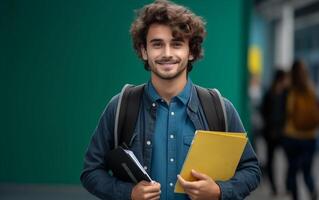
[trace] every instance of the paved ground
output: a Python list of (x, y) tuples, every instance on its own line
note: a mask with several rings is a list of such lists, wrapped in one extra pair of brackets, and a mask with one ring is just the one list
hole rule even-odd
[[(8, 185), (0, 184), (0, 199), (3, 200), (97, 200), (97, 199), (84, 190), (81, 186), (55, 185)], [(290, 200), (289, 196), (285, 195), (284, 186), (284, 180), (286, 164), (286, 160), (282, 150), (279, 150), (276, 155), (275, 159), (276, 163), (275, 177), (278, 187), (279, 195), (274, 197), (270, 193), (269, 186), (267, 178), (264, 178), (259, 188), (249, 196), (246, 200)], [(307, 189), (306, 191), (302, 177), (298, 177), (298, 181), (300, 193), (300, 200), (309, 200)], [(317, 153), (314, 165), (315, 179), (317, 187), (319, 192), (319, 153)], [(264, 154), (265, 148), (262, 140), (257, 141), (257, 152), (258, 156), (263, 163), (264, 159)]]
[(58, 185), (26, 185), (2, 184), (0, 187), (0, 199), (3, 200), (98, 200), (95, 198), (87, 192), (80, 186)]
[[(259, 188), (248, 197), (247, 200), (290, 200), (291, 198), (286, 194), (284, 184), (286, 169), (287, 165), (286, 164), (286, 158), (282, 149), (278, 149), (278, 150), (275, 156), (275, 180), (277, 184), (278, 191), (278, 195), (276, 196), (271, 195), (268, 179), (265, 176)], [(310, 199), (309, 195), (303, 180), (303, 178), (300, 174), (297, 179), (298, 180), (299, 194), (300, 200), (306, 200)], [(317, 152), (314, 163), (313, 169), (313, 173), (315, 177), (315, 183), (318, 192), (319, 190), (319, 150)], [(258, 158), (263, 162), (265, 161), (265, 146), (264, 141), (260, 139), (256, 142)]]

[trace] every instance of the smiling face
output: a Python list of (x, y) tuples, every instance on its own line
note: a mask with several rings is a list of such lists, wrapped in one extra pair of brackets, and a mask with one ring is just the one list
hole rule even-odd
[(187, 71), (187, 65), (189, 61), (193, 59), (193, 57), (190, 53), (189, 46), (189, 40), (184, 38), (174, 38), (170, 27), (166, 25), (158, 24), (152, 24), (149, 28), (146, 39), (146, 48), (143, 46), (141, 50), (143, 59), (148, 62), (149, 67), (152, 74), (152, 78), (157, 78), (167, 80), (171, 80), (184, 75), (186, 79)]

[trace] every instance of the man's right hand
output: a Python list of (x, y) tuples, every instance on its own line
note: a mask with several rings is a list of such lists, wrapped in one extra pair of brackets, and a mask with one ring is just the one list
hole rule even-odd
[(131, 199), (134, 200), (156, 200), (160, 199), (161, 190), (160, 189), (160, 184), (156, 182), (150, 183), (152, 182), (142, 181), (133, 187), (131, 195)]

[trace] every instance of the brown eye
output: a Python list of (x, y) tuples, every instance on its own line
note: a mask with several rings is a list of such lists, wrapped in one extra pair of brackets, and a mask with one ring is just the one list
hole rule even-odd
[(154, 42), (153, 44), (152, 42), (152, 47), (155, 48), (161, 48), (162, 47), (162, 43), (158, 42)]
[(184, 45), (180, 42), (175, 42), (171, 44), (173, 45), (172, 46), (175, 48), (180, 48)]

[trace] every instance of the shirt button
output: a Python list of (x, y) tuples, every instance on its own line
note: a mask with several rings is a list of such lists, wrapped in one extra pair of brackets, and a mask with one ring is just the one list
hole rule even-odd
[(173, 183), (169, 183), (169, 184), (172, 188), (174, 185)]
[(170, 136), (171, 139), (174, 139), (174, 135), (172, 133)]
[(173, 112), (171, 112), (171, 114), (173, 117), (175, 113)]
[(156, 104), (154, 103), (152, 103), (152, 107), (156, 107)]
[(148, 144), (146, 145), (151, 145), (151, 141), (148, 140), (146, 143)]
[(174, 162), (174, 158), (170, 158), (170, 162)]
[(147, 170), (147, 166), (142, 167), (146, 170)]

